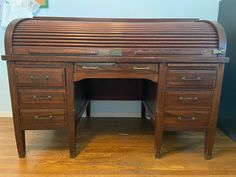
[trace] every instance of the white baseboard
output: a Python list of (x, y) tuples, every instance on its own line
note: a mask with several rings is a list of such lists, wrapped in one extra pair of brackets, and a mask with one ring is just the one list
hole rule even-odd
[(94, 112), (96, 113), (91, 112), (91, 117), (139, 117), (142, 115), (139, 113), (118, 113), (120, 112), (112, 113), (104, 113), (106, 112), (102, 113), (101, 112), (99, 113), (98, 113)]
[(0, 112), (0, 118), (12, 118), (13, 117), (12, 112)]

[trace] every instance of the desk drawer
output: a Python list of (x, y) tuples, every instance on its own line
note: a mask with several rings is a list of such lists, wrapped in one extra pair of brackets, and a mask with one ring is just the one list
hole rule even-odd
[(40, 126), (41, 125), (61, 125), (65, 123), (66, 122), (65, 117), (65, 110), (63, 109), (23, 109), (20, 111), (21, 119), (21, 124), (24, 125)]
[(65, 69), (63, 68), (34, 68), (20, 67), (16, 67), (15, 69), (15, 73), (16, 83), (19, 85), (41, 86), (64, 86), (65, 84)]
[(19, 104), (23, 106), (27, 105), (38, 104), (35, 106), (40, 106), (40, 104), (44, 106), (45, 105), (57, 105), (59, 104), (64, 105), (65, 101), (65, 91), (61, 89), (20, 89), (18, 90), (19, 100)]
[(77, 72), (102, 72), (115, 71), (119, 72), (119, 71), (123, 72), (127, 72), (144, 73), (158, 73), (158, 64), (126, 64), (108, 63), (78, 63), (80, 64), (76, 64), (75, 67), (74, 71)]
[(176, 69), (172, 68), (168, 70), (167, 81), (167, 87), (176, 87), (180, 86), (189, 87), (215, 87), (216, 79), (216, 70), (214, 69), (207, 69), (203, 70), (195, 68), (196, 69)]
[(184, 108), (182, 109), (196, 108), (194, 109), (199, 108), (210, 109), (212, 105), (213, 91), (167, 91), (166, 94), (166, 98), (165, 105), (166, 109), (177, 109)]
[(166, 112), (165, 113), (164, 122), (164, 126), (166, 130), (196, 130), (203, 129), (207, 127), (210, 119), (210, 112), (206, 111), (168, 111)]

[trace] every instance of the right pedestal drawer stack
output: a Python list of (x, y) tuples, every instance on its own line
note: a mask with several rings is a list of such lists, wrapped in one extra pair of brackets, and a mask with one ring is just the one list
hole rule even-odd
[(206, 130), (210, 119), (212, 105), (213, 93), (213, 89), (215, 88), (216, 78), (216, 67), (212, 66), (208, 67), (201, 66), (187, 65), (188, 67), (181, 65), (169, 65), (168, 67), (167, 74), (165, 102), (165, 107), (164, 130)]
[(202, 131), (206, 133), (205, 148), (205, 155), (206, 159), (211, 158), (214, 139), (216, 120), (217, 119), (218, 105), (220, 94), (219, 90), (221, 89), (222, 80), (223, 68), (220, 64), (167, 64), (166, 67), (166, 74), (164, 104), (162, 127), (164, 131)]

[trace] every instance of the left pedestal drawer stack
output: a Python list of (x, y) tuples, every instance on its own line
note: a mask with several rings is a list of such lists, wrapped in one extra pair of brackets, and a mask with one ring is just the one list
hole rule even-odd
[(9, 63), (8, 64), (9, 75), (14, 75), (10, 81), (11, 94), (14, 101), (12, 107), (13, 105), (13, 112), (15, 131), (17, 144), (18, 148), (18, 152), (20, 157), (25, 157), (25, 139), (24, 130), (36, 130), (34, 129), (42, 130), (55, 129), (67, 126), (67, 120), (66, 97), (66, 80), (65, 75), (66, 67), (62, 65), (55, 66), (45, 65), (29, 65)]

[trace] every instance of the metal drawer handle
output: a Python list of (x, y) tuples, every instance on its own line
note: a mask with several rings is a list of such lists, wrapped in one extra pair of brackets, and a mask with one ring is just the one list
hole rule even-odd
[[(41, 78), (39, 77), (35, 77), (34, 75), (30, 75), (30, 79), (33, 80), (38, 78), (39, 79)], [(46, 80), (49, 80), (50, 77), (47, 75), (44, 77)]]
[(48, 95), (50, 96), (37, 96), (35, 95), (31, 98), (39, 100), (39, 99), (46, 100), (44, 99), (51, 100), (52, 98), (52, 96)]
[(82, 66), (82, 69), (86, 69), (95, 70), (100, 68), (97, 66)]
[(134, 65), (133, 70), (150, 70), (150, 67), (139, 67), (135, 66)]
[(195, 116), (189, 117), (183, 117), (179, 116), (178, 118), (177, 116), (177, 120), (194, 120), (192, 121), (196, 120), (196, 117)]
[(41, 120), (50, 120), (54, 118), (53, 115), (46, 116), (42, 116), (36, 115), (35, 114), (34, 119)]
[(35, 79), (35, 76), (34, 75), (30, 75), (30, 79), (33, 80)]
[(181, 80), (186, 81), (200, 81), (203, 79), (200, 77), (194, 77), (190, 78), (192, 77), (183, 76), (181, 79)]
[(197, 101), (198, 99), (198, 97), (179, 97), (179, 100), (184, 102), (193, 101)]
[(47, 74), (45, 77), (46, 80), (49, 80), (49, 76)]

